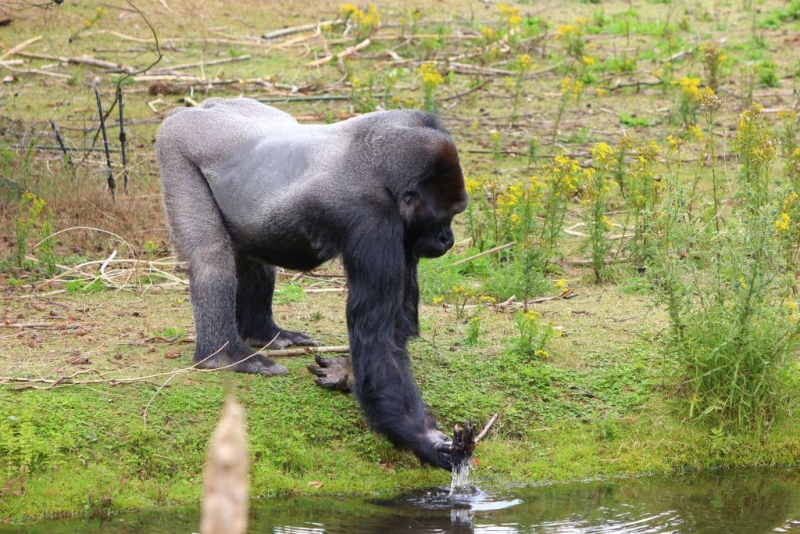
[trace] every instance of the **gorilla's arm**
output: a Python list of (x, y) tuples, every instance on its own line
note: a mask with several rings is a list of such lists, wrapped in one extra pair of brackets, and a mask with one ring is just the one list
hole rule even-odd
[[(371, 427), (387, 436), (393, 444), (411, 449), (422, 461), (450, 470), (450, 440), (443, 434), (422, 400), (409, 367), (409, 356), (405, 347), (411, 306), (415, 313), (418, 296), (416, 281), (416, 263), (407, 265), (402, 243), (402, 226), (378, 215), (364, 232), (351, 234), (344, 258), (349, 290), (347, 316), (354, 380), (354, 393)], [(408, 272), (413, 271), (413, 284)]]
[(396, 334), (399, 344), (404, 345), (408, 338), (419, 336), (418, 306), (419, 302), (418, 265), (418, 259), (407, 253), (405, 260), (404, 287), (402, 302), (402, 311), (398, 317)]

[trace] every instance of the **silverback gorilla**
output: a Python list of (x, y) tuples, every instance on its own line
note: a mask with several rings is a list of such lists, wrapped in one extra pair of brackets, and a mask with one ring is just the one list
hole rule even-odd
[[(353, 391), (370, 425), (399, 446), (410, 448), (424, 462), (451, 470), (454, 446), (424, 405), (409, 368), (406, 340), (418, 334), (418, 260), (442, 256), (454, 243), (450, 220), (467, 207), (468, 199), (455, 145), (437, 117), (420, 111), (375, 112), (331, 125), (300, 125), (290, 115), (250, 99), (209, 99), (197, 108), (178, 108), (163, 122), (156, 143), (166, 210), (175, 249), (190, 265), (190, 289), (197, 339), (194, 361), (198, 367), (216, 368), (228, 365), (241, 372), (280, 375), (288, 372), (285, 367), (254, 351), (248, 346), (282, 347), (315, 343), (307, 335), (282, 329), (272, 319), (272, 301), (276, 266), (307, 271), (334, 257), (342, 256), (349, 289), (346, 312), (351, 358)], [(318, 381), (334, 388), (348, 380), (341, 360), (319, 360)]]

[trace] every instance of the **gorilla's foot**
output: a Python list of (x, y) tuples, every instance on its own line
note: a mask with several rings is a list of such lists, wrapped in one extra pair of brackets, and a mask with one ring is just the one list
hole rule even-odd
[(313, 374), (317, 376), (315, 383), (323, 388), (332, 389), (344, 392), (349, 392), (353, 390), (354, 382), (350, 357), (323, 358), (318, 355), (315, 355), (316, 366), (312, 364), (307, 365), (307, 369)]
[(281, 329), (277, 329), (275, 332), (271, 332), (271, 335), (267, 334), (242, 336), (247, 345), (260, 348), (264, 347), (268, 350), (281, 350), (291, 346), (319, 346), (322, 344), (303, 333)]
[(287, 368), (265, 356), (247, 351), (236, 353), (234, 356), (224, 353), (215, 354), (210, 357), (206, 357), (195, 355), (194, 362), (195, 368), (206, 369), (220, 369), (224, 368), (239, 372), (254, 374), (260, 374), (266, 376), (276, 376), (286, 374), (289, 372)]

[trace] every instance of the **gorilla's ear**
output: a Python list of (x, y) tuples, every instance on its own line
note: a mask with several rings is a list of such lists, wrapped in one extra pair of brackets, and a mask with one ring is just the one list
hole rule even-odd
[(416, 202), (419, 194), (416, 190), (407, 190), (402, 193), (402, 200), (405, 205), (411, 205)]
[(449, 213), (450, 217), (464, 210), (468, 200), (463, 175), (455, 145), (449, 135), (439, 134), (428, 144), (431, 164), (421, 185), (424, 189), (421, 194), (423, 198), (431, 200), (435, 203), (438, 209)]

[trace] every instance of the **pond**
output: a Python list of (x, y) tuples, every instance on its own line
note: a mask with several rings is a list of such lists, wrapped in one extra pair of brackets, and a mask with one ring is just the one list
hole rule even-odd
[[(327, 533), (408, 533), (412, 534), (459, 533), (707, 533), (754, 534), (776, 532), (800, 532), (800, 473), (793, 470), (725, 471), (666, 476), (608, 480), (513, 488), (500, 491), (488, 491), (472, 488), (456, 496), (449, 496), (449, 488), (439, 488), (402, 495), (392, 499), (329, 497), (324, 498), (256, 499), (252, 503), (250, 529), (251, 533), (296, 534)], [(45, 522), (17, 527), (0, 526), (0, 532), (64, 534), (68, 533), (139, 534), (189, 534), (197, 531), (199, 512), (191, 510), (123, 515), (104, 520), (77, 520)]]

